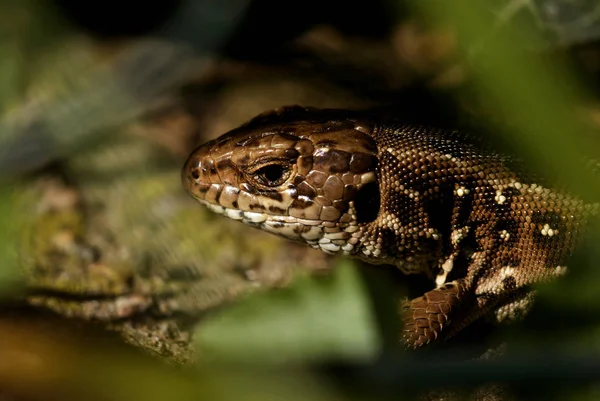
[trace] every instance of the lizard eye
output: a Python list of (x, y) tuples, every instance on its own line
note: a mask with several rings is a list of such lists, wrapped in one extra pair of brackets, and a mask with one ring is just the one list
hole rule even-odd
[(276, 187), (284, 183), (289, 177), (291, 173), (290, 168), (284, 165), (278, 164), (268, 164), (256, 170), (252, 175), (263, 185), (270, 187)]

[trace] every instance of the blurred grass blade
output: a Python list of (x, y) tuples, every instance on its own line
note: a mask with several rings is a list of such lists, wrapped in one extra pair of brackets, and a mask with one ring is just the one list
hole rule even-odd
[(188, 48), (146, 39), (126, 48), (110, 62), (99, 62), (93, 57), (75, 57), (91, 50), (85, 47), (73, 50), (74, 54), (68, 54), (79, 61), (78, 65), (62, 66), (63, 70), (55, 71), (53, 82), (38, 85), (51, 95), (39, 95), (29, 102), (3, 116), (0, 120), (0, 173), (5, 175), (22, 173), (41, 166), (60, 157), (68, 156), (79, 149), (86, 149), (108, 138), (99, 131), (122, 126), (138, 117), (152, 107), (186, 78), (188, 63), (193, 54)]
[(589, 198), (600, 199), (600, 187), (591, 184), (598, 181), (592, 173), (583, 169), (582, 157), (598, 148), (597, 135), (585, 121), (583, 112), (585, 92), (568, 69), (556, 57), (549, 62), (538, 54), (523, 51), (519, 43), (525, 42), (534, 44), (542, 41), (539, 34), (531, 25), (514, 23), (496, 27), (494, 16), (485, 6), (485, 2), (481, 3), (463, 0), (453, 2), (431, 1), (421, 3), (429, 13), (455, 28), (461, 44), (468, 54), (468, 64), (479, 87), (483, 92), (484, 101), (513, 127), (506, 132), (531, 164), (540, 168), (548, 178), (565, 182), (580, 194)]

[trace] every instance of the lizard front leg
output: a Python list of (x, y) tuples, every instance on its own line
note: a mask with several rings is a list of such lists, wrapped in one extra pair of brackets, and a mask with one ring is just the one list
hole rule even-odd
[[(532, 294), (527, 291), (517, 291), (509, 296), (503, 297), (488, 295), (476, 295), (466, 279), (461, 279), (446, 283), (439, 287), (427, 292), (422, 296), (406, 301), (400, 302), (399, 309), (403, 325), (401, 340), (406, 348), (415, 349), (433, 342), (446, 340), (459, 332), (471, 323), (503, 305), (511, 309), (511, 301), (520, 301), (523, 297), (530, 299)], [(497, 313), (502, 314), (500, 308)]]
[(518, 321), (526, 314), (532, 305), (535, 292), (528, 286), (510, 289), (506, 288), (504, 292), (478, 292), (477, 288), (482, 287), (480, 282), (463, 278), (446, 283), (414, 299), (401, 301), (399, 305), (399, 311), (403, 325), (401, 340), (406, 348), (415, 349), (436, 341), (444, 341), (456, 334), (476, 320), (487, 316), (492, 321), (498, 323), (506, 321)]
[(472, 310), (476, 298), (468, 291), (464, 280), (456, 280), (426, 293), (422, 296), (400, 303), (400, 313), (403, 321), (402, 342), (409, 348), (417, 348), (449, 336), (451, 324), (453, 333), (457, 331), (455, 326), (466, 320), (468, 311)]

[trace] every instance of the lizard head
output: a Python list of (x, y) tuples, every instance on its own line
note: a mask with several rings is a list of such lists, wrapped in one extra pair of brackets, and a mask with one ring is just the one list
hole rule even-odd
[(337, 110), (322, 110), (292, 106), (261, 114), (245, 124), (195, 149), (188, 158), (182, 172), (182, 184), (193, 197), (213, 211), (233, 219), (289, 239), (306, 243), (329, 253), (343, 252), (351, 255), (360, 234), (361, 226), (375, 219), (379, 210), (379, 192), (376, 173), (377, 165), (377, 148), (368, 125)]

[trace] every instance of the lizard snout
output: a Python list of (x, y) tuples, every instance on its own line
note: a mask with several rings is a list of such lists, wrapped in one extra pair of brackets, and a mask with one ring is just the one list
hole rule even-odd
[(210, 185), (210, 176), (214, 169), (214, 161), (209, 157), (210, 147), (205, 145), (204, 145), (199, 147), (191, 153), (185, 163), (181, 173), (181, 178), (184, 188), (193, 195), (196, 195), (196, 189), (206, 184)]

